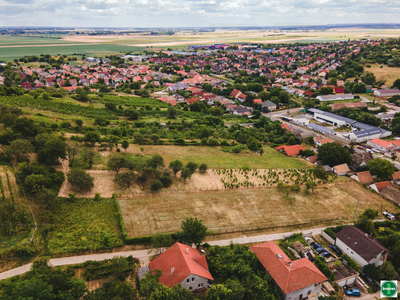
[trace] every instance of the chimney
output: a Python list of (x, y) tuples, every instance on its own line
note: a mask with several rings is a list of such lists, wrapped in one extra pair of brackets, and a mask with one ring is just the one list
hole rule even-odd
[(186, 251), (188, 255), (189, 253), (189, 248), (186, 248)]
[(171, 274), (175, 273), (174, 272), (174, 267), (171, 267)]

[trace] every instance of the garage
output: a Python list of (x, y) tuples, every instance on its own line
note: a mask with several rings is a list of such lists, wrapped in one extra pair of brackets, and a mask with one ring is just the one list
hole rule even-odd
[(341, 287), (342, 287), (354, 284), (358, 275), (358, 273), (348, 266), (344, 265), (342, 265), (339, 267), (334, 269), (333, 271), (335, 275), (335, 282)]

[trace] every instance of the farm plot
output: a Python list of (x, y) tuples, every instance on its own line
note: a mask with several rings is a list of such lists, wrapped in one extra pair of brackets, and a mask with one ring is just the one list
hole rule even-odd
[(167, 194), (129, 198), (120, 198), (119, 202), (124, 219), (127, 232), (129, 237), (147, 236), (157, 233), (169, 233), (179, 230), (181, 222), (187, 217), (197, 217), (204, 220), (205, 225), (211, 230), (218, 232), (225, 232), (242, 231), (281, 226), (287, 226), (308, 223), (308, 222), (321, 223), (329, 221), (341, 223), (351, 222), (359, 196), (361, 200), (356, 214), (360, 215), (365, 208), (381, 209), (382, 202), (385, 209), (390, 209), (396, 212), (400, 210), (390, 202), (371, 192), (354, 181), (340, 183), (321, 185), (311, 194), (307, 195), (302, 192), (289, 195), (295, 200), (289, 201), (273, 187), (248, 189), (232, 189), (197, 193), (193, 192)]
[(0, 166), (0, 209), (1, 227), (0, 248), (6, 248), (18, 242), (27, 238), (26, 232), (34, 225), (25, 199), (20, 193), (17, 185), (16, 180), (11, 168), (6, 166)]
[(110, 199), (102, 199), (98, 201), (82, 199), (71, 202), (69, 199), (61, 199), (60, 197), (58, 206), (53, 213), (55, 227), (48, 243), (48, 249), (51, 254), (66, 253), (117, 247), (123, 245), (120, 229), (117, 217), (116, 209), (113, 203)]

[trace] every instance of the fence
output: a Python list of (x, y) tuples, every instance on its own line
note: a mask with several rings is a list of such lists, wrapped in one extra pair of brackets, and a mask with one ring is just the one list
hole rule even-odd
[(334, 245), (335, 245), (335, 242), (337, 242), (326, 233), (324, 232), (326, 231), (322, 231), (322, 237), (323, 237), (329, 242)]

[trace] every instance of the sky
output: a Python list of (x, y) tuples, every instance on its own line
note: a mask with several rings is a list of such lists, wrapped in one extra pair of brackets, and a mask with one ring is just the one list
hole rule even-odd
[(86, 0), (0, 0), (0, 26), (57, 26), (78, 28), (83, 27), (127, 27), (131, 28), (146, 27), (236, 27), (259, 26), (287, 26), (368, 23), (399, 23), (400, 9), (400, 1), (396, 0), (230, 0)]

